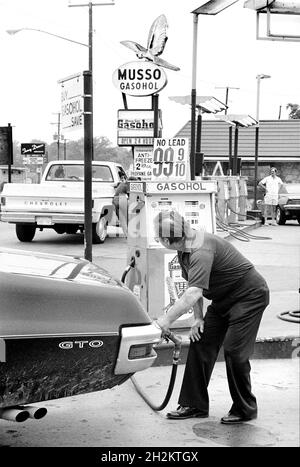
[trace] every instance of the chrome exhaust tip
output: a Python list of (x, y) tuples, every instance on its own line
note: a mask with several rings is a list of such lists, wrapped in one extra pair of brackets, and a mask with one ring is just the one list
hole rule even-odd
[(28, 416), (33, 419), (37, 419), (36, 420), (43, 418), (47, 413), (47, 409), (45, 407), (41, 407), (33, 406), (27, 405), (29, 406), (21, 406), (20, 408), (25, 411), (28, 412)]
[(19, 422), (23, 422), (27, 420), (30, 416), (29, 412), (26, 410), (21, 409), (17, 408), (9, 408), (5, 409), (0, 409), (0, 418), (5, 420)]

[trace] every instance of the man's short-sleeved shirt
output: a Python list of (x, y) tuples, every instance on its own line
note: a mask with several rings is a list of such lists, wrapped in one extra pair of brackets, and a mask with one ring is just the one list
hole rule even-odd
[(280, 187), (283, 183), (280, 177), (277, 176), (273, 177), (271, 175), (262, 179), (261, 182), (263, 184), (266, 186), (266, 193), (269, 195), (278, 195), (279, 189)]
[(189, 287), (197, 287), (203, 289), (203, 296), (211, 300), (219, 300), (226, 296), (234, 287), (237, 282), (245, 276), (248, 271), (254, 267), (252, 263), (247, 259), (229, 242), (215, 235), (208, 233), (204, 233), (204, 241), (200, 247), (193, 249), (189, 252), (184, 252), (178, 251), (178, 259), (182, 269), (183, 278), (187, 280)]

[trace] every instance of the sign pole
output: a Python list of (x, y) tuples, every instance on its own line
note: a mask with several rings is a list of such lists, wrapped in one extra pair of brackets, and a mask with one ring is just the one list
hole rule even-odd
[(195, 137), (196, 115), (196, 85), (197, 63), (197, 46), (198, 24), (198, 15), (194, 13), (193, 18), (193, 48), (192, 71), (192, 78), (191, 101), (191, 128), (190, 151), (190, 172), (191, 180), (195, 180)]
[(233, 168), (233, 175), (236, 176), (238, 171), (237, 163), (238, 153), (238, 124), (236, 124), (235, 127), (234, 144), (234, 151)]
[(233, 164), (232, 157), (232, 125), (230, 125), (229, 128), (229, 152), (228, 169), (228, 175), (232, 175)]
[(92, 261), (92, 170), (93, 148), (93, 136), (92, 113), (92, 71), (83, 71), (84, 95), (84, 239), (85, 247), (84, 256), (88, 261)]
[(8, 123), (8, 183), (11, 183), (11, 167), (13, 163), (13, 148), (12, 131), (12, 127), (10, 123)]
[(158, 98), (159, 98), (158, 94), (154, 94), (153, 96), (152, 94), (152, 108), (154, 111), (154, 132), (153, 137), (156, 138), (158, 137)]

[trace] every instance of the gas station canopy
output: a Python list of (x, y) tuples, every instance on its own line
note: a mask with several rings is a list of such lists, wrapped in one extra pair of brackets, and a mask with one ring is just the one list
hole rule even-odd
[(258, 123), (255, 119), (248, 115), (244, 114), (231, 114), (227, 115), (223, 115), (217, 118), (220, 120), (227, 122), (228, 124), (241, 126), (242, 127), (247, 127), (255, 125)]
[[(196, 105), (202, 112), (207, 113), (212, 113), (214, 114), (226, 110), (228, 106), (212, 96), (196, 96)], [(184, 105), (191, 105), (191, 95), (185, 96), (172, 96), (168, 98), (178, 103)]]
[(300, 6), (299, 1), (295, 0), (246, 0), (243, 7), (255, 10), (260, 13), (267, 13), (269, 10), (271, 13), (286, 14), (291, 14), (300, 15)]
[(197, 14), (202, 14), (215, 15), (222, 11), (226, 8), (237, 2), (239, 0), (209, 0), (193, 11), (192, 12), (192, 13)]

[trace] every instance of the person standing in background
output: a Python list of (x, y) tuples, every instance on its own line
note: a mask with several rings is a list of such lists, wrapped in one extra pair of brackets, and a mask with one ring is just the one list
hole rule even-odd
[(278, 203), (278, 195), (280, 187), (283, 183), (280, 177), (277, 176), (277, 170), (274, 166), (271, 169), (270, 175), (264, 178), (259, 182), (258, 186), (263, 189), (265, 193), (264, 200), (264, 213), (265, 223), (270, 216), (272, 221), (268, 224), (276, 225), (275, 217), (276, 207)]
[(120, 223), (125, 236), (127, 238), (127, 219), (128, 197), (128, 183), (126, 177), (122, 175), (120, 181), (117, 185), (115, 189), (115, 195), (114, 193), (113, 203), (117, 217)]

